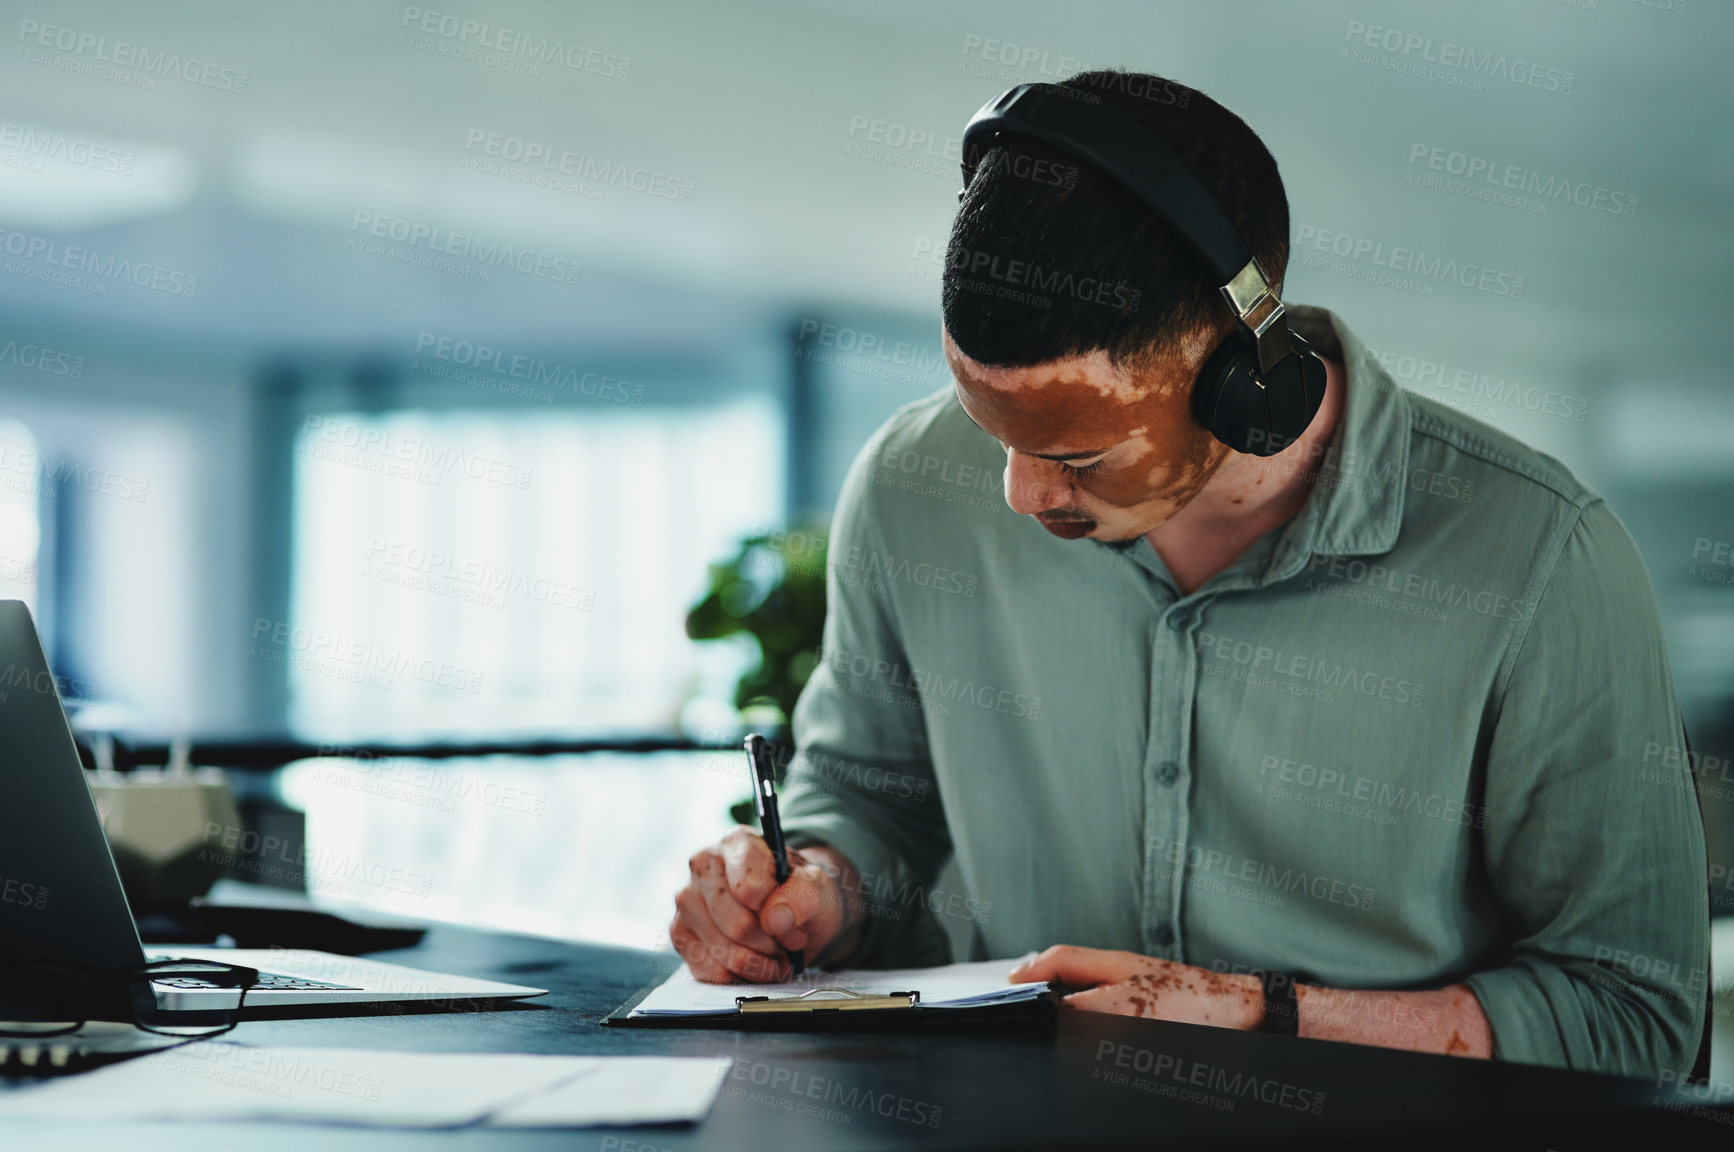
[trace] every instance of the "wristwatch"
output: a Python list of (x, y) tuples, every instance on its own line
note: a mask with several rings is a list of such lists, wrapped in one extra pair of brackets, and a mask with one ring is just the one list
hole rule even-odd
[(1297, 979), (1293, 974), (1271, 971), (1261, 971), (1260, 976), (1264, 1000), (1264, 1016), (1258, 1031), (1269, 1034), (1298, 1036), (1298, 1003), (1296, 991)]

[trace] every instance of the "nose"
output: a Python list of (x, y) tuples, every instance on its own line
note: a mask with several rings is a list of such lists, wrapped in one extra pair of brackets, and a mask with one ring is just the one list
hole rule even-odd
[(1052, 463), (1009, 449), (1004, 477), (1005, 496), (1009, 507), (1020, 514), (1031, 515), (1066, 504), (1070, 499), (1070, 483), (1053, 475), (1058, 471)]

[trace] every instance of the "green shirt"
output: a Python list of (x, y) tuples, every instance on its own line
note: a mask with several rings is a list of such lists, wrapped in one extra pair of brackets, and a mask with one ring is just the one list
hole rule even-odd
[[(1453, 410), (1398, 388), (1336, 316), (1294, 307), (1294, 327), (1347, 370), (1343, 415), (1307, 504), (1201, 587), (1183, 597), (1147, 539), (1126, 550), (1057, 538), (1003, 502), (1004, 449), (970, 422), (949, 390), (899, 409), (854, 461), (832, 525), (823, 659), (792, 717), (798, 749), (782, 805), (792, 843), (830, 842), (859, 868), (869, 913), (859, 963), (902, 966), (948, 959), (937, 916), (970, 920), (974, 959), (1007, 958), (1061, 943), (1131, 951), (1219, 970), (1280, 969), (1338, 988), (1430, 989), (1465, 980), (1483, 1004), (1500, 1058), (1638, 1075), (1691, 1068), (1703, 1020), (1708, 948), (1705, 850), (1654, 595), (1633, 541), (1603, 501), (1555, 460)], [(953, 852), (968, 893), (935, 891), (934, 878)]]

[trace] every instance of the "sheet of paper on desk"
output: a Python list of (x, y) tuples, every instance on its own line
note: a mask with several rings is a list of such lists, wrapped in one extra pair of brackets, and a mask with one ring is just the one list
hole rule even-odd
[(605, 1125), (617, 1126), (702, 1120), (714, 1101), (732, 1064), (731, 1058), (643, 1057), (591, 1058), (591, 1069), (548, 1090), (522, 1100), (489, 1117), (488, 1127), (529, 1127), (562, 1128)]
[(699, 1121), (708, 1112), (732, 1063), (728, 1058), (618, 1057), (383, 1052), (346, 1049), (261, 1048), (211, 1040), (0, 1094), (0, 1119), (163, 1120), (282, 1120), (402, 1127), (452, 1127), (483, 1123), (505, 1127), (574, 1127)]
[(1018, 960), (1000, 960), (915, 969), (891, 970), (846, 970), (835, 972), (809, 972), (799, 981), (782, 984), (709, 984), (698, 981), (684, 965), (629, 1012), (628, 1017), (732, 1014), (737, 1010), (736, 997), (752, 995), (779, 997), (797, 996), (816, 988), (838, 988), (865, 993), (919, 991), (922, 1008), (965, 1008), (1032, 1000), (1046, 991), (1047, 983), (1010, 984), (1006, 975), (1017, 966)]

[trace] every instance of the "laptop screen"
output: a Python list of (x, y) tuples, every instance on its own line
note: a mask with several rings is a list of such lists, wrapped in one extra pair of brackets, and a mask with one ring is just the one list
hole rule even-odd
[(145, 957), (61, 702), (57, 684), (44, 655), (27, 606), (18, 600), (0, 600), (0, 965), (16, 961), (51, 959), (113, 967), (137, 965)]

